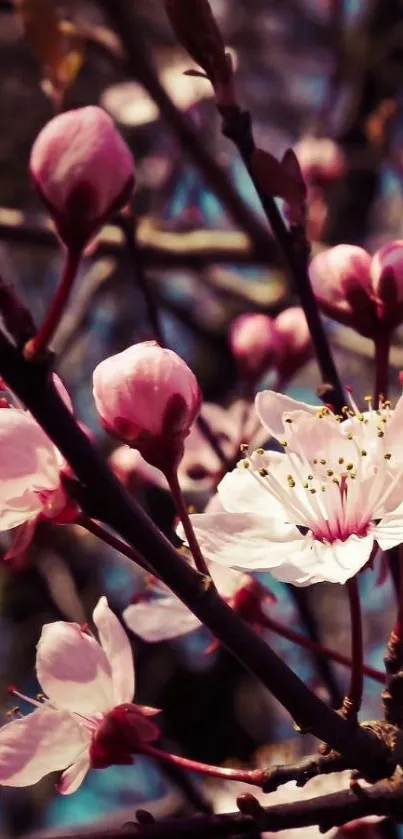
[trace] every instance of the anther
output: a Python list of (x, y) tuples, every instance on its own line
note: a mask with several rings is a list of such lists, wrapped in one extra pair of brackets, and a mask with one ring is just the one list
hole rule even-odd
[(390, 453), (385, 453), (384, 455), (384, 459), (386, 460), (390, 460), (392, 456), (392, 454)]
[(267, 477), (269, 474), (268, 470), (264, 468), (260, 468), (262, 469), (259, 469), (259, 475), (262, 477)]

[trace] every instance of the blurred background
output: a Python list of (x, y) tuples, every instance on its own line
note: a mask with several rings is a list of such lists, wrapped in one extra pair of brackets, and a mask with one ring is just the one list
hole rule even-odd
[[(38, 323), (42, 320), (61, 271), (62, 253), (29, 178), (28, 161), (33, 140), (58, 106), (66, 109), (98, 103), (111, 114), (132, 149), (136, 164), (137, 255), (157, 299), (166, 344), (183, 356), (198, 376), (206, 400), (226, 409), (244, 394), (228, 344), (228, 326), (242, 312), (265, 312), (274, 317), (296, 302), (273, 242), (271, 265), (255, 258), (245, 232), (235, 227), (227, 210), (186, 155), (126, 60), (125, 47), (113, 30), (113, 3), (0, 1), (0, 272), (19, 292)], [(390, 239), (402, 237), (402, 137), (403, 1), (394, 0), (211, 0), (211, 5), (235, 62), (240, 102), (252, 112), (257, 144), (279, 157), (303, 138), (333, 138), (341, 163), (332, 174), (312, 178), (309, 225), (315, 250), (342, 242), (360, 244), (372, 251)], [(208, 762), (238, 765), (294, 759), (314, 746), (308, 735), (301, 739), (275, 701), (222, 649), (206, 652), (212, 639), (201, 629), (181, 638), (149, 645), (131, 634), (138, 675), (139, 701), (162, 708), (163, 747)], [(11, 682), (32, 696), (40, 690), (34, 678), (35, 646), (43, 623), (58, 619), (86, 621), (102, 592), (118, 615), (144, 587), (140, 571), (79, 527), (60, 527), (40, 525), (33, 543), (21, 562), (0, 565), (0, 674), (5, 712), (9, 704), (5, 687)], [(72, 397), (76, 413), (108, 457), (115, 447), (98, 425), (91, 392), (92, 370), (102, 358), (152, 334), (143, 297), (118, 219), (106, 227), (83, 262), (69, 308), (56, 338), (57, 368)], [(132, 766), (91, 772), (77, 794), (64, 798), (55, 794), (53, 776), (26, 790), (0, 790), (0, 823), (3, 836), (20, 836), (35, 830), (94, 823), (120, 823), (133, 817), (137, 807), (145, 807), (158, 816), (210, 807), (235, 810), (236, 792), (158, 767), (143, 758)], [(260, 205), (243, 165), (230, 142), (221, 136), (210, 82), (183, 73), (194, 66), (175, 41), (161, 0), (126, 0), (128, 24), (144, 38), (147, 55), (176, 106), (195, 127), (203, 144), (227, 173), (252, 213), (261, 217)], [(348, 611), (342, 587), (325, 585), (293, 591), (267, 577), (264, 581), (276, 598), (269, 613), (288, 626), (347, 653), (349, 644)], [(386, 640), (393, 621), (393, 581), (381, 579), (378, 566), (360, 577), (365, 619), (366, 662), (380, 668)], [(274, 634), (267, 633), (271, 644), (318, 693), (336, 706), (346, 685), (347, 669), (324, 663)], [(356, 389), (359, 398), (372, 389), (372, 344), (348, 329), (326, 322), (342, 377)], [(174, 509), (168, 493), (140, 468), (123, 472), (131, 490), (166, 533), (173, 533)], [(207, 467), (200, 440), (181, 475), (188, 502), (202, 510), (220, 463)], [(67, 60), (59, 79), (63, 96), (60, 102), (43, 64), (54, 14), (62, 29)], [(320, 381), (314, 361), (307, 361), (293, 378), (287, 390), (298, 398), (313, 399)], [(380, 686), (367, 678), (363, 717), (374, 718), (380, 711)], [(392, 351), (391, 397), (397, 394), (397, 371), (403, 367), (403, 337), (397, 333)], [(223, 446), (233, 443), (227, 413), (213, 420)], [(384, 824), (376, 835), (398, 836), (397, 827)], [(26, 26), (31, 11), (37, 26)], [(272, 382), (270, 372), (258, 386)]]

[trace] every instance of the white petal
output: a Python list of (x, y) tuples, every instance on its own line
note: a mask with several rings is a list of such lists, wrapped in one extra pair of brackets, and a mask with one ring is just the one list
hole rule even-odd
[(98, 642), (91, 636), (82, 630), (77, 623), (55, 622), (44, 626), (37, 648), (37, 658), (36, 662), (37, 676), (43, 690), (56, 705), (83, 714), (91, 714), (110, 710), (115, 705), (111, 668), (105, 653)]
[(214, 562), (210, 562), (209, 567), (209, 572), (221, 596), (225, 598), (229, 598), (233, 596), (243, 582), (245, 578), (241, 572), (235, 571), (227, 567)]
[(108, 659), (111, 668), (114, 692), (115, 705), (133, 701), (135, 686), (135, 679), (132, 649), (128, 638), (118, 619), (109, 607), (106, 597), (101, 597), (93, 613), (93, 619), (98, 631), (102, 647)]
[(361, 570), (369, 558), (374, 542), (374, 534), (372, 533), (364, 537), (353, 535), (344, 541), (336, 541), (330, 544), (313, 540), (313, 549), (310, 554), (309, 560), (301, 564), (301, 572), (305, 573), (307, 579), (303, 582), (295, 582), (296, 585), (308, 585), (320, 582), (338, 583), (343, 584)]
[(33, 784), (52, 771), (61, 770), (73, 762), (87, 744), (89, 749), (89, 737), (85, 729), (80, 726), (72, 714), (66, 711), (54, 709), (45, 703), (31, 714), (7, 724), (0, 731), (0, 784), (11, 786), (24, 786)]
[(194, 514), (191, 518), (202, 552), (206, 559), (214, 561), (238, 570), (273, 570), (283, 563), (292, 550), (300, 551), (304, 547), (306, 538), (293, 526), (262, 516), (249, 513), (242, 514), (232, 513), (219, 513), (215, 514)]
[[(274, 497), (270, 491), (263, 486), (257, 474), (251, 470), (239, 467), (226, 474), (218, 486), (217, 490), (219, 499), (225, 511), (233, 513), (251, 513), (276, 517), (283, 521), (287, 520), (287, 512), (282, 504)], [(281, 471), (286, 456), (279, 453), (269, 452), (266, 458)], [(286, 478), (286, 473), (291, 468), (284, 463), (284, 487), (287, 487)]]
[(141, 602), (128, 606), (123, 613), (123, 617), (129, 629), (145, 641), (151, 643), (175, 638), (188, 633), (200, 626), (200, 621), (177, 597), (170, 595), (150, 601)]
[(59, 793), (64, 795), (73, 793), (78, 789), (85, 777), (90, 767), (89, 750), (88, 748), (82, 751), (78, 758), (63, 774), (57, 787)]
[(320, 406), (313, 406), (293, 399), (283, 394), (268, 390), (258, 393), (255, 399), (255, 405), (256, 411), (261, 421), (267, 428), (270, 434), (277, 439), (284, 437), (284, 430), (283, 415), (297, 411), (305, 412), (308, 415), (316, 415)]
[(386, 550), (402, 543), (403, 541), (403, 502), (395, 510), (383, 516), (381, 521), (374, 527), (374, 537), (382, 549)]

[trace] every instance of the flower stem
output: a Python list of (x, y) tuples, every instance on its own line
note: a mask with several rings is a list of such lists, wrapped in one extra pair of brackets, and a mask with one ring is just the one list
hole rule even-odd
[(124, 234), (127, 252), (129, 256), (135, 281), (140, 289), (145, 301), (149, 321), (153, 335), (161, 347), (165, 346), (165, 342), (157, 297), (146, 273), (143, 256), (137, 242), (137, 220), (132, 208), (129, 215), (120, 214), (119, 219), (119, 224)]
[(177, 510), (179, 516), (182, 523), (187, 541), (195, 563), (197, 570), (204, 575), (210, 576), (207, 564), (202, 554), (192, 525), (178, 480), (177, 470), (175, 469), (166, 474), (169, 485)]
[(403, 554), (402, 545), (399, 548), (399, 570), (398, 609), (396, 621), (389, 638), (386, 655), (384, 661), (387, 674), (390, 676), (396, 673), (401, 669), (403, 662)]
[(147, 744), (142, 747), (142, 753), (147, 756), (179, 766), (183, 769), (201, 774), (206, 776), (219, 778), (223, 780), (240, 782), (249, 784), (260, 787), (268, 776), (266, 770), (246, 770), (215, 766), (207, 764), (181, 756), (168, 753)]
[(293, 280), (305, 314), (323, 382), (326, 387), (326, 401), (331, 402), (336, 412), (341, 412), (345, 402), (344, 391), (340, 380), (310, 281), (308, 267), (310, 247), (303, 230), (298, 228), (289, 230), (284, 222), (273, 197), (260, 189), (252, 170), (252, 156), (256, 148), (253, 136), (250, 112), (242, 111), (238, 105), (226, 107), (217, 107), (223, 119), (223, 134), (233, 141), (239, 152), (251, 178), (275, 238), (280, 246), (286, 264)]
[(353, 577), (347, 583), (347, 587), (350, 609), (352, 656), (352, 668), (350, 686), (349, 691), (343, 702), (342, 713), (347, 718), (352, 718), (356, 717), (362, 702), (363, 688), (363, 648), (362, 621), (361, 610), (357, 578)]
[(375, 407), (377, 407), (380, 397), (387, 398), (388, 388), (389, 358), (391, 340), (389, 331), (386, 330), (379, 333), (375, 340), (375, 392), (374, 399)]
[[(276, 621), (270, 617), (265, 615), (264, 618), (264, 627), (274, 632), (292, 642), (308, 650), (319, 654), (340, 664), (352, 669), (353, 664), (352, 660), (338, 652), (311, 640), (303, 635)], [(382, 684), (385, 682), (385, 675), (381, 671), (364, 664), (363, 667), (363, 673), (370, 678)]]
[(133, 548), (128, 545), (122, 540), (112, 534), (104, 527), (85, 514), (81, 512), (78, 516), (75, 522), (85, 530), (98, 538), (118, 552), (133, 561), (149, 573), (154, 573), (142, 555)]
[(75, 279), (82, 254), (82, 250), (67, 249), (62, 276), (54, 296), (47, 314), (42, 325), (35, 336), (25, 345), (24, 352), (25, 356), (30, 360), (40, 357), (47, 348), (52, 339), (59, 324), (65, 308)]

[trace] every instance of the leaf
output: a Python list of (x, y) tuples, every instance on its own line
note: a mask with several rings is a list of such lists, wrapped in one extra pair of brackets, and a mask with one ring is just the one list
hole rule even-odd
[(282, 161), (278, 161), (271, 153), (257, 148), (252, 154), (250, 165), (252, 173), (261, 192), (267, 195), (282, 197), (287, 203), (301, 205), (306, 200), (306, 189), (296, 156), (291, 149), (287, 149)]
[(42, 65), (44, 91), (52, 100), (56, 108), (60, 107), (66, 92), (73, 83), (84, 61), (84, 42), (72, 23), (60, 21), (56, 12), (54, 0), (14, 0), (14, 4), (23, 26), (26, 38), (35, 55)]

